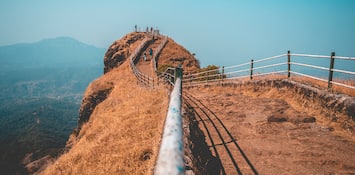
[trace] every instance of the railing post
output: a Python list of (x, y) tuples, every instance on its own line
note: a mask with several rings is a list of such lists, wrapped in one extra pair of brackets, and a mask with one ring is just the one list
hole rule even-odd
[(288, 78), (290, 78), (291, 72), (290, 73), (291, 69), (291, 56), (290, 51), (287, 52), (288, 62)]
[(223, 87), (224, 72), (224, 66), (222, 66), (222, 73), (221, 74), (222, 78), (221, 76), (222, 82), (223, 83), (221, 83)]
[(330, 62), (329, 72), (328, 85), (328, 89), (331, 89), (332, 88), (332, 84), (333, 74), (334, 62), (335, 52), (333, 52), (331, 53)]
[(224, 79), (224, 66), (222, 66), (222, 70), (221, 75), (222, 75), (221, 79)]
[(254, 79), (253, 78), (253, 64), (254, 60), (252, 58), (251, 62), (250, 71), (250, 80)]
[(178, 65), (178, 67), (176, 67), (175, 72), (175, 76), (174, 74), (175, 78), (174, 76), (174, 83), (179, 76), (181, 79), (183, 72), (183, 70), (181, 65)]

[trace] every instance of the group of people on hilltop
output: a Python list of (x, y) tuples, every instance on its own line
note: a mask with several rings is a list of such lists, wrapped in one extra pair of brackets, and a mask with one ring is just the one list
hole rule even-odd
[[(148, 33), (152, 33), (153, 34), (155, 30), (154, 29), (153, 27), (148, 28), (150, 27), (146, 27), (146, 31), (144, 32)], [(140, 30), (140, 28), (139, 30), (137, 25), (135, 25), (134, 28), (135, 28), (135, 32), (141, 31)]]
[(150, 31), (148, 26), (147, 28), (146, 26), (146, 33), (153, 33), (153, 27), (150, 27)]

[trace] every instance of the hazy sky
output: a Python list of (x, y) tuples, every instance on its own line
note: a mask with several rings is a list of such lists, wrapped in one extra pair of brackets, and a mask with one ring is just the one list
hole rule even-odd
[(213, 0), (178, 0), (174, 1), (162, 0), (152, 0), (148, 1), (138, 0), (44, 0), (0, 0), (0, 46), (22, 42), (34, 42), (46, 38), (51, 38), (59, 36), (69, 36), (86, 43), (105, 48), (125, 34), (132, 31), (135, 24), (144, 29), (148, 26), (158, 27), (162, 33), (168, 35), (194, 53), (204, 66), (208, 64), (229, 65), (243, 62), (252, 58), (256, 59), (285, 53), (289, 50), (300, 53), (323, 54), (329, 55), (333, 51), (342, 56), (355, 56), (355, 0), (296, 0), (292, 1), (286, 0)]

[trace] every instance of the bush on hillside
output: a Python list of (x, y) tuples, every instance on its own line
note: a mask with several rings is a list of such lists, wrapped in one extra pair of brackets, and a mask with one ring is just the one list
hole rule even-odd
[(159, 65), (157, 70), (158, 74), (162, 74), (162, 73), (166, 72), (167, 68), (172, 67), (174, 66), (167, 64), (162, 64), (164, 65)]
[(226, 75), (222, 75), (222, 72), (219, 71), (219, 67), (215, 65), (207, 65), (209, 66), (199, 69), (199, 71), (197, 72), (202, 73), (197, 76), (200, 77), (196, 80), (200, 81), (209, 80), (221, 79), (226, 78)]

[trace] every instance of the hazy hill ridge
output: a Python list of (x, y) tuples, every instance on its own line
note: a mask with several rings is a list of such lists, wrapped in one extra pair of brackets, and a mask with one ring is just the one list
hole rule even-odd
[[(22, 68), (51, 67), (81, 67), (89, 65), (99, 65), (103, 63), (98, 58), (102, 57), (102, 53), (104, 49), (95, 47), (81, 42), (75, 39), (68, 37), (59, 37), (57, 38), (46, 39), (33, 43), (24, 43), (5, 46), (0, 46), (0, 60), (2, 64), (0, 65), (2, 69), (15, 69)], [(16, 67), (13, 67), (15, 63)]]
[(92, 80), (102, 75), (102, 60), (105, 50), (88, 45), (69, 37), (59, 37), (57, 38), (47, 39), (32, 43), (26, 43), (4, 46), (0, 46), (0, 155), (0, 168), (2, 173), (7, 174), (23, 173), (21, 162), (27, 153), (32, 156), (27, 156), (26, 162), (37, 159), (45, 155), (55, 156), (64, 146), (69, 134), (77, 124), (77, 116), (84, 90)]

